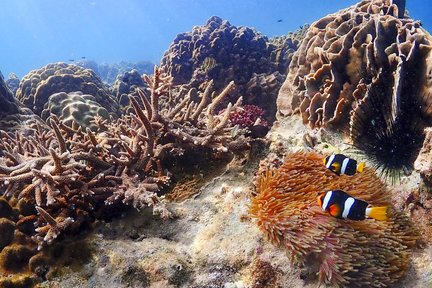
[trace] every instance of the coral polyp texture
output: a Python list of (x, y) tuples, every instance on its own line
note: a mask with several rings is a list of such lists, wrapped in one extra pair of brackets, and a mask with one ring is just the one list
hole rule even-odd
[(324, 17), (311, 25), (301, 45), (293, 57), (288, 75), (278, 95), (278, 111), (283, 115), (299, 112), (303, 118), (303, 122), (313, 128), (323, 127), (341, 130), (349, 134), (352, 144), (367, 154), (378, 168), (383, 168), (383, 174), (394, 175), (403, 170), (410, 171), (424, 138), (422, 131), (424, 127), (431, 125), (431, 66), (430, 55), (432, 39), (428, 33), (422, 29), (419, 22), (405, 16), (403, 1), (373, 0), (365, 0), (351, 7)]
[[(415, 245), (419, 235), (407, 217), (391, 208), (389, 191), (372, 170), (366, 168), (363, 173), (358, 173), (353, 176), (338, 176), (324, 167), (322, 162), (323, 156), (316, 153), (296, 152), (287, 154), (285, 161), (279, 168), (263, 172), (257, 181), (256, 195), (252, 200), (249, 212), (252, 217), (256, 219), (258, 226), (273, 243), (288, 250), (293, 262), (308, 265), (319, 275), (319, 282), (344, 287), (386, 287), (400, 280), (410, 266), (411, 248)], [(361, 221), (341, 220), (333, 217), (321, 210), (317, 203), (317, 197), (320, 193), (335, 189), (344, 190), (354, 197), (364, 200), (374, 206), (390, 206), (388, 221), (378, 221), (368, 219)]]
[(17, 228), (34, 242), (34, 248), (43, 249), (65, 234), (74, 235), (95, 218), (100, 217), (107, 210), (127, 205), (140, 209), (150, 206), (154, 212), (167, 219), (172, 214), (165, 208), (165, 200), (156, 193), (171, 183), (171, 174), (168, 170), (175, 157), (194, 151), (207, 151), (218, 154), (242, 150), (248, 147), (248, 138), (238, 132), (233, 134), (233, 127), (229, 125), (229, 114), (241, 106), (241, 100), (227, 106), (222, 114), (216, 113), (221, 103), (234, 87), (231, 82), (219, 95), (213, 95), (211, 82), (203, 94), (196, 93), (176, 94), (171, 91), (171, 78), (162, 74), (156, 66), (153, 77), (144, 76), (150, 91), (138, 91), (141, 103), (132, 95), (129, 100), (135, 112), (109, 121), (99, 116), (95, 116), (92, 124), (94, 130), (88, 129), (69, 127), (54, 114), (49, 117), (49, 127), (36, 122), (29, 126), (25, 133), (9, 133), (1, 131), (0, 147), (3, 152), (0, 162), (0, 174), (1, 194), (12, 206), (19, 202), (26, 207), (26, 213), (19, 214)]
[(37, 70), (32, 71), (22, 78), (18, 89), (16, 93), (16, 98), (27, 107), (33, 110), (36, 114), (40, 116), (42, 112), (47, 106), (51, 95), (59, 92), (63, 92), (67, 93), (71, 92), (80, 91), (84, 94), (89, 94), (93, 96), (99, 104), (107, 110), (111, 114), (116, 116), (119, 112), (119, 106), (115, 98), (111, 95), (109, 90), (92, 70), (83, 68), (75, 65), (60, 62), (49, 64)]
[(63, 92), (55, 93), (50, 96), (48, 100), (47, 106), (42, 112), (41, 116), (45, 120), (52, 115), (56, 115), (61, 122), (70, 127), (81, 127), (84, 129), (89, 128), (94, 130), (98, 128), (93, 120), (97, 117), (104, 120), (110, 119), (110, 115), (108, 111), (97, 102), (94, 96), (82, 93), (80, 90), (76, 92), (71, 92), (67, 93)]

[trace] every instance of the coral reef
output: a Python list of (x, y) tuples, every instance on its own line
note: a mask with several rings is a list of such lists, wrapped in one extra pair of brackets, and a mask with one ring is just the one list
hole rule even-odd
[[(361, 105), (360, 101), (367, 96), (368, 85), (373, 84), (383, 74), (388, 74), (395, 86), (403, 85), (403, 81), (409, 81), (411, 76), (408, 71), (417, 73), (410, 65), (401, 70), (410, 51), (420, 49), (414, 56), (416, 63), (425, 63), (424, 59), (429, 49), (430, 41), (427, 34), (420, 27), (420, 23), (408, 18), (397, 18), (398, 8), (390, 1), (372, 0), (365, 0), (349, 8), (327, 16), (312, 24), (302, 44), (294, 55), (288, 76), (280, 92), (278, 101), (279, 111), (283, 114), (288, 114), (299, 109), (304, 121), (314, 127), (318, 126), (341, 125), (348, 123), (349, 113), (352, 109), (353, 104)], [(425, 79), (420, 79), (419, 82), (424, 83)], [(419, 90), (419, 96), (424, 95)]]
[(6, 114), (12, 114), (18, 112), (18, 106), (16, 102), (12, 92), (9, 89), (7, 85), (2, 77), (0, 77), (0, 116), (1, 120)]
[[(95, 218), (103, 218), (106, 211), (120, 210), (125, 205), (141, 209), (149, 206), (153, 208), (153, 213), (158, 214), (163, 218), (171, 218), (171, 212), (166, 209), (164, 199), (157, 194), (163, 188), (170, 184), (171, 174), (168, 170), (177, 156), (202, 150), (217, 154), (244, 150), (248, 145), (249, 139), (229, 126), (229, 114), (240, 106), (242, 98), (233, 105), (230, 103), (223, 114), (216, 114), (219, 105), (233, 88), (232, 82), (222, 93), (211, 99), (212, 85), (208, 86), (204, 94), (172, 94), (171, 89), (171, 78), (162, 74), (159, 68), (155, 67), (153, 78), (145, 76), (146, 83), (150, 88), (149, 102), (141, 89), (138, 94), (143, 104), (142, 107), (134, 97), (129, 97), (135, 113), (111, 121), (105, 120), (98, 116), (93, 118), (94, 131), (80, 127), (75, 129), (66, 125), (53, 114), (48, 118), (50, 127), (43, 126), (39, 122), (31, 123), (25, 134), (19, 133), (11, 134), (1, 131), (0, 147), (4, 155), (0, 160), (0, 175), (1, 193), (9, 203), (21, 203), (26, 210), (18, 215), (19, 222), (18, 229), (40, 250), (55, 242), (64, 235), (74, 236)], [(10, 240), (5, 233), (3, 240), (6, 246)], [(14, 248), (9, 245), (2, 249), (6, 252)], [(31, 255), (21, 261), (27, 263)]]
[(393, 209), (390, 213), (388, 221), (377, 221), (370, 219), (362, 221), (339, 220), (323, 212), (315, 201), (320, 192), (336, 189), (347, 191), (354, 197), (358, 197), (375, 206), (390, 206), (390, 194), (384, 185), (370, 168), (353, 176), (338, 176), (324, 168), (322, 162), (323, 156), (317, 153), (295, 152), (286, 155), (285, 161), (278, 169), (263, 171), (257, 182), (256, 195), (252, 200), (249, 212), (252, 217), (256, 219), (259, 227), (273, 243), (286, 248), (290, 253), (292, 262), (310, 265), (311, 273), (318, 273), (320, 282), (337, 286), (356, 287), (384, 287), (397, 282), (407, 271), (410, 265), (411, 248), (415, 245), (419, 235), (407, 217)]
[(60, 92), (71, 92), (80, 91), (84, 94), (89, 94), (95, 97), (96, 101), (110, 113), (114, 116), (118, 115), (119, 111), (119, 106), (115, 98), (111, 95), (109, 90), (101, 81), (92, 70), (87, 69), (74, 65), (60, 62), (47, 65), (37, 70), (33, 70), (22, 79), (16, 94), (16, 98), (22, 103), (40, 116), (43, 110), (48, 104), (48, 99), (52, 94)]
[(287, 35), (274, 37), (270, 39), (269, 38), (269, 42), (277, 48), (271, 53), (271, 58), (273, 62), (277, 65), (277, 69), (283, 74), (287, 74), (289, 65), (291, 63), (292, 57), (294, 53), (298, 49), (301, 42), (305, 36), (308, 29), (310, 25), (306, 25), (300, 26), (298, 30), (293, 32), (289, 32)]
[(265, 136), (269, 129), (269, 126), (266, 120), (263, 119), (264, 113), (263, 109), (255, 105), (246, 105), (242, 108), (232, 112), (229, 119), (232, 125), (238, 125), (240, 128), (249, 130), (251, 134), (252, 138), (263, 137)]
[(365, 0), (351, 7), (324, 17), (311, 25), (300, 47), (294, 55), (287, 77), (278, 96), (278, 109), (282, 116), (298, 111), (302, 116), (304, 123), (313, 128), (324, 127), (343, 130), (349, 136), (351, 143), (365, 153), (386, 176), (398, 176), (410, 170), (423, 140), (422, 129), (431, 124), (430, 109), (431, 102), (430, 79), (431, 68), (429, 62), (432, 39), (429, 34), (421, 28), (420, 23), (407, 17), (397, 18), (404, 13), (393, 1), (373, 0)]
[(95, 124), (95, 118), (102, 120), (108, 120), (110, 116), (107, 110), (99, 104), (94, 96), (82, 93), (81, 90), (77, 92), (68, 92), (70, 93), (61, 92), (52, 94), (48, 99), (46, 107), (41, 113), (41, 117), (45, 120), (52, 115), (54, 115), (64, 124), (70, 127), (75, 127), (77, 130), (79, 126), (84, 129), (89, 128), (92, 130), (96, 130), (98, 128)]
[(133, 70), (137, 70), (139, 74), (148, 74), (152, 73), (153, 67), (155, 65), (148, 61), (142, 61), (134, 62), (122, 61), (118, 63), (110, 63), (112, 64), (104, 63), (98, 63), (92, 60), (81, 60), (74, 63), (74, 64), (84, 68), (93, 70), (99, 77), (104, 83), (111, 85), (116, 81), (119, 76)]
[[(269, 42), (267, 38), (249, 27), (237, 27), (217, 17), (211, 17), (204, 26), (195, 26), (191, 32), (179, 34), (164, 55), (161, 64), (162, 70), (174, 78), (174, 83), (187, 85), (187, 88), (199, 88), (211, 79), (214, 83), (215, 90), (219, 91), (231, 81), (236, 84), (237, 90), (232, 96), (231, 101), (235, 101), (241, 94), (244, 98), (244, 103), (257, 105), (261, 107), (267, 112), (266, 117), (268, 121), (273, 122), (274, 118), (273, 109), (277, 94), (283, 80), (279, 73), (286, 73), (284, 60), (294, 47), (284, 48), (285, 42), (280, 43), (277, 47)], [(286, 42), (288, 46), (291, 42)]]

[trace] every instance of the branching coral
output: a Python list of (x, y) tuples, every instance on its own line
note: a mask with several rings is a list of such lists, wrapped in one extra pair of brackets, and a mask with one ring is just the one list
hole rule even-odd
[(285, 163), (277, 169), (265, 171), (258, 180), (257, 194), (252, 200), (250, 211), (251, 216), (257, 219), (257, 223), (260, 228), (272, 242), (285, 248), (291, 253), (292, 261), (299, 263), (317, 264), (317, 272), (320, 282), (347, 287), (383, 287), (399, 281), (410, 266), (410, 247), (414, 246), (419, 236), (408, 219), (399, 212), (392, 210), (387, 221), (377, 221), (370, 219), (362, 221), (341, 220), (324, 213), (316, 203), (317, 195), (326, 190), (341, 189), (356, 197), (364, 200), (373, 205), (383, 205), (390, 206), (390, 195), (385, 186), (370, 169), (352, 176), (338, 176), (323, 167), (322, 160), (323, 156), (316, 153), (297, 152), (286, 155)]
[(95, 116), (93, 123), (95, 130), (70, 127), (52, 114), (48, 119), (50, 127), (45, 127), (35, 122), (24, 135), (18, 132), (12, 135), (2, 131), (0, 145), (4, 155), (0, 160), (0, 182), (4, 188), (3, 194), (9, 201), (24, 200), (32, 205), (34, 212), (23, 218), (23, 222), (36, 222), (36, 230), (30, 233), (41, 249), (45, 243), (49, 243), (66, 231), (72, 232), (77, 230), (85, 223), (92, 220), (98, 212), (108, 205), (127, 204), (139, 209), (152, 205), (154, 212), (164, 217), (170, 217), (170, 213), (165, 207), (165, 202), (157, 193), (163, 187), (170, 184), (170, 174), (163, 165), (169, 159), (198, 148), (220, 153), (248, 147), (248, 138), (240, 134), (233, 135), (233, 130), (228, 121), (231, 110), (241, 105), (241, 99), (233, 105), (229, 104), (224, 114), (220, 115), (216, 112), (220, 104), (233, 88), (232, 82), (218, 95), (213, 94), (211, 83), (203, 94), (199, 95), (192, 90), (185, 94), (172, 94), (171, 77), (164, 76), (156, 66), (153, 77), (145, 76), (145, 80), (150, 88), (148, 99), (144, 91), (138, 91), (143, 108), (136, 98), (131, 96), (130, 101), (135, 113), (110, 121)]

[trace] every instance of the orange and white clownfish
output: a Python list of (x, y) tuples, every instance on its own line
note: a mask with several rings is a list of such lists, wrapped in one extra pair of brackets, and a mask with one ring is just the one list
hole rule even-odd
[(362, 172), (366, 163), (362, 162), (357, 165), (357, 161), (346, 156), (342, 154), (333, 154), (323, 159), (324, 165), (330, 170), (338, 175), (342, 174), (349, 175), (353, 175), (357, 172)]
[(319, 205), (324, 211), (328, 211), (331, 216), (341, 219), (360, 220), (364, 220), (366, 216), (374, 219), (382, 221), (387, 219), (387, 206), (377, 207), (370, 207), (368, 203), (364, 201), (354, 198), (345, 192), (341, 190), (332, 190), (319, 195), (317, 200)]

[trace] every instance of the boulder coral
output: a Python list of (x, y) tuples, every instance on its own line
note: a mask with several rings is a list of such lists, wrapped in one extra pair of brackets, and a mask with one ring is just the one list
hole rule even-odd
[(101, 120), (106, 120), (110, 119), (109, 112), (97, 102), (95, 96), (84, 94), (80, 91), (75, 92), (61, 92), (52, 94), (49, 98), (46, 107), (41, 113), (41, 117), (45, 120), (52, 115), (54, 115), (67, 126), (76, 128), (81, 127), (84, 129), (89, 128), (96, 131), (95, 118), (99, 117)]
[(320, 282), (336, 286), (351, 287), (386, 287), (400, 280), (410, 266), (411, 249), (420, 236), (407, 217), (394, 209), (390, 209), (388, 221), (368, 219), (362, 221), (340, 220), (329, 215), (318, 206), (316, 199), (319, 194), (328, 190), (339, 189), (346, 191), (353, 196), (366, 201), (374, 206), (383, 205), (391, 207), (390, 194), (385, 185), (377, 178), (372, 170), (366, 168), (364, 172), (349, 176), (344, 175), (338, 176), (324, 167), (322, 162), (323, 156), (317, 153), (296, 152), (287, 154), (284, 163), (277, 169), (264, 171), (259, 178), (256, 187), (256, 194), (251, 201), (249, 213), (253, 217), (264, 234), (275, 244), (284, 248), (290, 253), (292, 262), (308, 265), (319, 277)]
[[(174, 94), (171, 90), (171, 79), (155, 67), (154, 75), (144, 77), (150, 91), (147, 99), (144, 90), (138, 92), (142, 105), (132, 95), (129, 100), (135, 112), (111, 121), (95, 116), (93, 123), (95, 130), (70, 127), (53, 114), (48, 117), (48, 126), (38, 122), (31, 123), (24, 133), (0, 131), (0, 148), (3, 153), (0, 160), (0, 206), (9, 211), (17, 206), (23, 209), (14, 210), (15, 218), (0, 222), (8, 232), (15, 226), (32, 244), (32, 254), (21, 261), (25, 267), (36, 248), (43, 251), (67, 234), (70, 238), (98, 218), (127, 206), (142, 209), (149, 207), (163, 218), (169, 218), (172, 214), (166, 207), (165, 199), (157, 193), (171, 184), (171, 169), (175, 158), (192, 151), (218, 155), (243, 150), (249, 147), (249, 139), (229, 125), (229, 113), (241, 106), (241, 98), (234, 104), (229, 103), (222, 114), (216, 112), (224, 99), (234, 88), (233, 82), (217, 95), (212, 92), (212, 85), (207, 86), (205, 93)], [(5, 232), (0, 240), (0, 245), (6, 245), (1, 252), (15, 252), (14, 248), (7, 248), (14, 243), (11, 234)], [(39, 257), (33, 266), (38, 267)]]
[[(392, 91), (385, 91), (384, 102), (391, 103), (409, 92), (420, 98), (428, 95), (429, 69), (425, 65), (431, 46), (431, 39), (428, 33), (421, 28), (420, 22), (404, 16), (403, 11), (392, 0), (363, 0), (354, 6), (326, 16), (311, 25), (300, 47), (294, 54), (287, 77), (278, 95), (278, 110), (283, 115), (300, 111), (304, 122), (313, 127), (332, 127), (341, 128), (350, 122), (350, 112), (355, 112), (370, 95), (371, 86), (386, 78), (389, 89), (393, 87)], [(412, 83), (419, 86), (418, 91), (412, 91), (403, 83)], [(408, 58), (421, 67), (407, 65)]]
[[(215, 90), (219, 91), (233, 80), (236, 86), (236, 91), (230, 100), (234, 101), (242, 94), (245, 104), (252, 104), (260, 106), (267, 112), (266, 117), (269, 121), (274, 122), (274, 104), (280, 87), (286, 72), (287, 62), (295, 47), (291, 41), (280, 41), (273, 44), (264, 36), (255, 30), (248, 27), (237, 27), (222, 19), (214, 16), (209, 19), (205, 25), (194, 27), (191, 32), (182, 33), (178, 35), (165, 53), (160, 65), (164, 72), (173, 77), (175, 84), (187, 85), (188, 88), (199, 88), (212, 78)], [(264, 84), (259, 89), (255, 87)]]
[(16, 93), (16, 98), (27, 107), (39, 116), (48, 104), (49, 97), (54, 93), (63, 92), (67, 93), (71, 92), (80, 91), (84, 94), (89, 94), (95, 97), (96, 101), (110, 113), (114, 116), (118, 116), (119, 112), (119, 106), (115, 98), (111, 95), (109, 90), (92, 70), (83, 68), (75, 65), (59, 62), (47, 65), (37, 70), (32, 71), (22, 78), (18, 89)]

